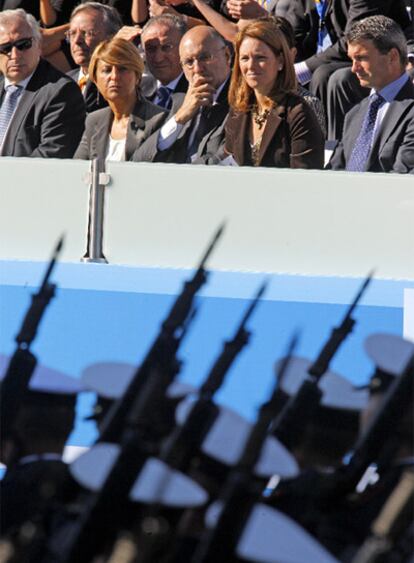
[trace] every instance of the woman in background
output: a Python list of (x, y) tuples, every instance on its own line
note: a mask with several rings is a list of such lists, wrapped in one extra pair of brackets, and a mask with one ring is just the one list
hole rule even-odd
[(235, 44), (235, 59), (229, 93), (230, 111), (226, 126), (225, 141), (225, 154), (232, 157), (238, 165), (269, 166), (285, 168), (307, 168), (322, 169), (324, 161), (324, 136), (313, 111), (296, 92), (296, 80), (291, 53), (283, 33), (270, 18), (265, 18), (251, 22), (239, 31)]
[(166, 115), (166, 110), (146, 100), (140, 93), (140, 83), (144, 67), (143, 61), (137, 48), (131, 43), (121, 38), (115, 37), (98, 45), (92, 56), (89, 68), (89, 77), (96, 85), (99, 91), (108, 103), (108, 107), (91, 113), (87, 116), (84, 135), (75, 154), (75, 158), (91, 160), (97, 157), (113, 161), (129, 160), (136, 149), (157, 129), (162, 125)]

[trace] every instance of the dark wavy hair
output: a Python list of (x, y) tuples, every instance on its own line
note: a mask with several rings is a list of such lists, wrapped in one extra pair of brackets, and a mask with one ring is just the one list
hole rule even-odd
[(229, 91), (229, 103), (231, 107), (237, 111), (247, 112), (254, 102), (254, 92), (247, 84), (240, 70), (239, 59), (240, 47), (245, 38), (253, 38), (264, 42), (283, 63), (283, 67), (278, 73), (271, 91), (268, 96), (276, 104), (282, 100), (287, 94), (296, 90), (296, 77), (289, 47), (283, 32), (271, 17), (267, 17), (253, 21), (240, 30), (236, 37), (235, 44), (235, 58)]

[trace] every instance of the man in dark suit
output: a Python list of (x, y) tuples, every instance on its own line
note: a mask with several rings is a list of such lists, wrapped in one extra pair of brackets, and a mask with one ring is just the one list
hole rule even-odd
[(122, 22), (118, 13), (113, 7), (95, 2), (86, 2), (79, 5), (73, 10), (70, 20), (70, 27), (66, 34), (68, 40), (70, 44), (71, 54), (75, 63), (80, 67), (68, 72), (69, 76), (78, 83), (85, 101), (87, 114), (107, 106), (107, 103), (98, 91), (96, 85), (89, 79), (88, 70), (90, 59), (95, 48), (101, 41), (111, 38), (122, 27)]
[(181, 40), (187, 29), (184, 17), (165, 14), (150, 19), (144, 27), (141, 34), (141, 43), (145, 53), (145, 58), (150, 76), (144, 76), (141, 85), (142, 92), (150, 101), (166, 109), (171, 109), (172, 103), (172, 94), (179, 92), (187, 92), (188, 84), (180, 63), (179, 46)]
[(350, 28), (346, 36), (348, 43), (348, 54), (352, 61), (352, 70), (356, 75), (362, 87), (371, 89), (371, 94), (346, 115), (342, 140), (335, 151), (328, 167), (335, 170), (412, 173), (414, 169), (414, 87), (405, 69), (407, 61), (407, 45), (403, 32), (394, 21), (384, 16), (374, 16), (360, 21)]
[(178, 163), (205, 162), (216, 153), (224, 137), (224, 127), (228, 112), (227, 94), (230, 71), (230, 53), (223, 39), (213, 28), (206, 26), (198, 26), (186, 32), (180, 44), (180, 58), (189, 86), (186, 94), (173, 94), (171, 116), (162, 128), (145, 142), (134, 155), (132, 160), (139, 161), (173, 162)]
[(342, 128), (344, 115), (351, 107), (363, 99), (366, 94), (351, 73), (345, 36), (346, 31), (357, 21), (375, 15), (384, 15), (396, 21), (402, 29), (410, 30), (410, 22), (404, 0), (317, 0), (293, 0), (287, 9), (283, 3), (278, 3), (275, 8), (275, 15), (284, 15), (291, 23), (295, 29), (296, 43), (298, 47), (298, 62), (295, 66), (298, 79), (303, 85), (309, 83), (309, 90), (322, 100), (328, 119), (328, 139), (339, 139)]
[(84, 127), (85, 110), (83, 100), (79, 90), (72, 80), (40, 58), (40, 33), (38, 25), (32, 16), (20, 9), (3, 11), (0, 15), (0, 97), (0, 155), (5, 156), (17, 156), (63, 158), (71, 158), (80, 140)]

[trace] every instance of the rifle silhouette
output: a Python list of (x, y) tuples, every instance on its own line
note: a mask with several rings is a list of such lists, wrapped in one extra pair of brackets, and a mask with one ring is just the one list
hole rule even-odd
[(290, 398), (275, 420), (273, 432), (276, 437), (291, 450), (299, 441), (306, 421), (310, 420), (321, 400), (323, 393), (318, 385), (322, 377), (329, 368), (330, 362), (344, 341), (353, 329), (355, 322), (352, 316), (354, 310), (372, 279), (373, 273), (372, 271), (364, 281), (353, 301), (348, 308), (344, 317), (339, 326), (333, 329), (330, 336), (320, 352), (317, 358), (308, 369), (309, 376), (302, 383), (296, 394)]
[[(278, 408), (278, 383), (276, 383), (272, 393), (270, 399), (261, 406), (257, 420), (251, 430), (240, 459), (235, 468), (231, 472), (219, 496), (218, 502), (222, 504), (220, 513), (213, 527), (205, 532), (190, 563), (226, 563), (233, 560), (235, 550), (238, 540), (253, 506), (260, 498), (262, 487), (254, 477), (254, 469), (260, 457), (263, 445), (268, 435)], [(287, 352), (279, 368), (278, 379), (283, 377), (297, 344), (298, 336), (294, 335), (289, 344)]]
[(24, 318), (20, 329), (15, 339), (17, 346), (11, 358), (0, 386), (0, 409), (2, 441), (10, 436), (20, 404), (27, 389), (38, 360), (30, 350), (30, 346), (35, 338), (46, 308), (55, 294), (56, 285), (49, 282), (50, 277), (63, 246), (64, 238), (62, 235), (54, 249), (46, 271), (37, 293), (32, 294), (32, 300)]
[(213, 401), (214, 396), (223, 384), (227, 373), (241, 351), (248, 343), (250, 333), (245, 327), (253, 312), (257, 306), (267, 286), (266, 281), (259, 288), (242, 318), (232, 339), (225, 342), (221, 352), (212, 366), (206, 378), (199, 391), (198, 396), (188, 416), (182, 425), (178, 425), (164, 443), (160, 455), (161, 459), (174, 468), (184, 472), (188, 470), (191, 459), (198, 451), (205, 437), (211, 428), (218, 413), (218, 408)]
[[(223, 232), (225, 224), (222, 224), (216, 232), (201, 260), (192, 278), (184, 283), (183, 288), (174, 303), (162, 325), (159, 333), (143, 361), (137, 369), (123, 396), (113, 404), (103, 422), (99, 441), (104, 442), (117, 441), (125, 426), (129, 414), (132, 410), (139, 411), (147, 400), (145, 393), (153, 394), (152, 384), (159, 387), (164, 397), (165, 384), (171, 383), (181, 367), (176, 358), (177, 351), (188, 326), (188, 321), (191, 316), (195, 295), (207, 280), (208, 275), (205, 269), (205, 264)], [(147, 420), (153, 421), (153, 412), (149, 411)], [(164, 385), (159, 384), (164, 380)]]
[(68, 563), (88, 563), (101, 549), (103, 543), (112, 544), (128, 513), (128, 497), (132, 487), (149, 457), (156, 452), (156, 445), (148, 425), (148, 419), (158, 412), (167, 389), (178, 371), (176, 354), (183, 332), (188, 329), (187, 321), (192, 315), (194, 298), (197, 292), (207, 279), (207, 273), (204, 268), (206, 262), (223, 231), (222, 225), (216, 233), (191, 280), (186, 282), (162, 325), (159, 333), (142, 363), (136, 372), (125, 393), (114, 405), (108, 414), (101, 437), (101, 442), (110, 438), (120, 438), (120, 447), (118, 455), (109, 472), (100, 490), (87, 495), (79, 518), (68, 534), (66, 544), (60, 556), (60, 560)]
[[(199, 452), (204, 439), (212, 427), (219, 412), (219, 408), (213, 401), (214, 396), (223, 384), (227, 373), (237, 357), (249, 341), (250, 333), (245, 327), (258, 304), (267, 286), (266, 281), (259, 288), (243, 316), (232, 338), (224, 343), (222, 349), (201, 386), (190, 412), (182, 424), (178, 424), (166, 439), (162, 445), (159, 458), (170, 467), (185, 473), (190, 469), (190, 464)], [(154, 561), (154, 550), (157, 546), (155, 535), (142, 534), (138, 539), (140, 547), (140, 563), (150, 562)], [(140, 519), (154, 519), (159, 518), (163, 508), (159, 503), (155, 502), (143, 510)], [(157, 498), (162, 498), (162, 493), (168, 484), (168, 477), (159, 484)], [(169, 536), (173, 535), (175, 526), (173, 522), (169, 524)]]

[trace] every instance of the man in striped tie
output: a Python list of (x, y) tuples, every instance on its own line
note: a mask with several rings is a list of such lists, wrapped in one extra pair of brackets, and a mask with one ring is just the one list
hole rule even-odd
[(2, 11), (0, 15), (0, 156), (16, 156), (72, 158), (83, 132), (85, 113), (84, 103), (78, 87), (71, 79), (40, 58), (40, 34), (39, 27), (34, 17), (20, 9)]

